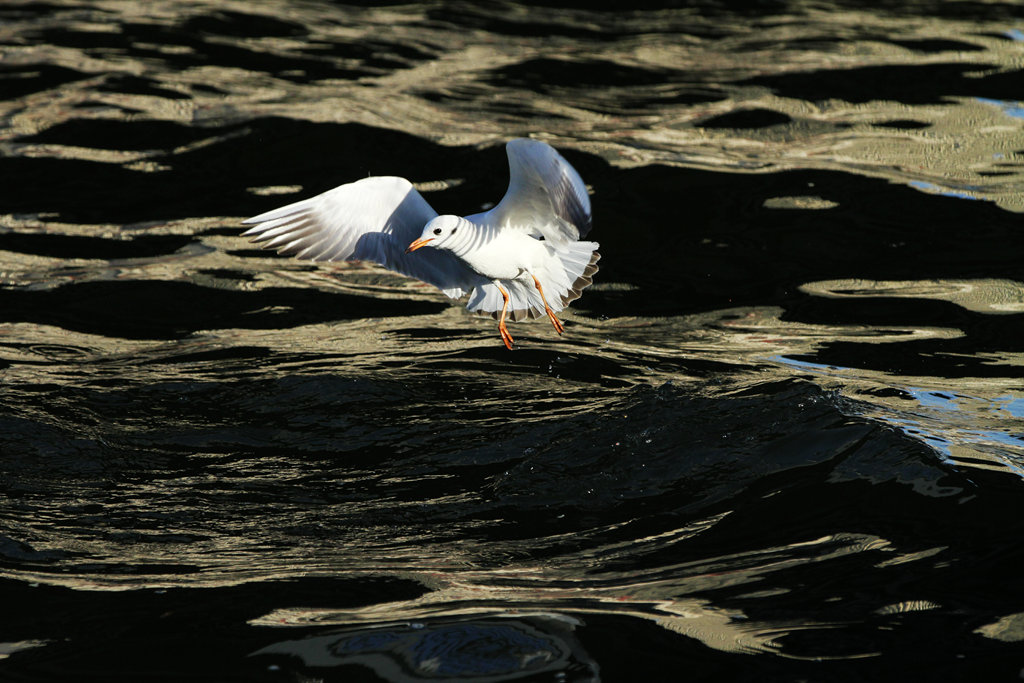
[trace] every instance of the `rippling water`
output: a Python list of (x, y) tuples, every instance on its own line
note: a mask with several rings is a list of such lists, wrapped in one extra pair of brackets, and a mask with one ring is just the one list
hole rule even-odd
[[(88, 0), (0, 6), (0, 565), (0, 677), (4, 680), (882, 680), (1016, 680), (1024, 669), (1024, 428), (1024, 104), (1024, 8), (1004, 2), (824, 3), (636, 3), (585, 10), (512, 4), (426, 3), (363, 7), (311, 1), (118, 3)], [(557, 145), (590, 185), (603, 270), (568, 316), (563, 338), (545, 324), (515, 324), (519, 350), (506, 352), (491, 320), (474, 318), (433, 289), (366, 264), (313, 265), (257, 250), (238, 235), (240, 219), (372, 173), (408, 176), (441, 213), (472, 214), (505, 190), (504, 141), (531, 134)]]

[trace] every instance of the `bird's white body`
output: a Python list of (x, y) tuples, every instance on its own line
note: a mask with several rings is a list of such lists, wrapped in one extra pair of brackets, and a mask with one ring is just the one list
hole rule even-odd
[(540, 264), (553, 257), (542, 242), (522, 232), (500, 231), (485, 223), (478, 223), (462, 218), (458, 238), (453, 237), (445, 247), (462, 260), (476, 272), (491, 280), (511, 280), (520, 278), (527, 272), (532, 272)]
[[(454, 219), (458, 221), (458, 231), (442, 245), (462, 260), (473, 270), (491, 280), (510, 280), (522, 278), (526, 273), (541, 271), (558, 264), (555, 252), (542, 241), (520, 231), (501, 230), (499, 226), (489, 223), (487, 214), (479, 214), (465, 218), (442, 216), (438, 219)], [(429, 227), (424, 231), (430, 233)]]
[(501, 202), (489, 211), (464, 217), (437, 214), (406, 179), (394, 177), (371, 177), (341, 186), (317, 196), (259, 215), (244, 222), (255, 225), (244, 233), (276, 251), (314, 260), (370, 260), (434, 285), (454, 299), (470, 293), (467, 309), (496, 317), (506, 346), (513, 348), (504, 321), (507, 316), (516, 321), (547, 314), (560, 334), (563, 324), (553, 315), (579, 296), (597, 270), (598, 243), (580, 240), (591, 229), (590, 205), (585, 186), (574, 169), (549, 144), (519, 138), (507, 143), (510, 171), (509, 188)]

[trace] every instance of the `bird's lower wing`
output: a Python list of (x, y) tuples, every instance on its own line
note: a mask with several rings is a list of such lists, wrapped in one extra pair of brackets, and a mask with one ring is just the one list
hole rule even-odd
[[(507, 318), (515, 322), (527, 319), (533, 319), (544, 315), (544, 306), (539, 294), (533, 285), (520, 280), (502, 280), (501, 284), (510, 297), (507, 309)], [(485, 281), (471, 291), (467, 307), (471, 312), (483, 315), (499, 318), (504, 302), (501, 292), (493, 282)]]
[(370, 260), (405, 275), (417, 278), (437, 287), (450, 297), (457, 298), (479, 283), (481, 278), (451, 253), (433, 249), (422, 249), (410, 254), (404, 253), (407, 246), (420, 235), (424, 225), (438, 215), (407, 179), (395, 177), (370, 177), (338, 187), (314, 197), (267, 212), (246, 220), (244, 224), (254, 226), (242, 233), (264, 247), (274, 249), (279, 253), (317, 261)]

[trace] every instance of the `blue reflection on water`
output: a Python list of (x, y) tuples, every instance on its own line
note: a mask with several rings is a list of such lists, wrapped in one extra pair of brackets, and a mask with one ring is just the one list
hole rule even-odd
[(997, 99), (981, 98), (976, 98), (979, 102), (1000, 107), (1004, 113), (1012, 117), (1024, 119), (1024, 104), (1018, 101), (1001, 100)]
[[(953, 446), (961, 446), (976, 451), (983, 451), (995, 456), (998, 462), (1024, 477), (1024, 430), (1015, 429), (1016, 422), (1007, 418), (1024, 417), (1024, 399), (1008, 394), (992, 398), (908, 386), (901, 389), (917, 401), (920, 413), (913, 409), (896, 411), (883, 403), (869, 402), (876, 409), (864, 414), (890, 424), (910, 436), (927, 443), (942, 460), (957, 464), (953, 451)], [(855, 369), (794, 359), (779, 355), (770, 359), (795, 369), (840, 378), (847, 372), (857, 374)], [(998, 425), (991, 429), (980, 423), (989, 420), (998, 420)]]
[(1006, 31), (1005, 30), (1004, 35), (1016, 41), (1024, 41), (1024, 31), (1017, 29), (1010, 29)]
[(954, 397), (934, 391), (911, 387), (907, 387), (907, 392), (916, 398), (923, 407), (939, 409), (953, 410), (957, 409)]
[(1005, 410), (1015, 417), (1024, 417), (1024, 398), (1014, 398), (1007, 396), (1006, 398), (1007, 402), (1003, 405), (1003, 409)]
[(945, 196), (973, 200), (978, 201), (982, 199), (965, 192), (951, 190), (926, 181), (912, 181), (908, 184), (918, 189)]
[[(990, 399), (982, 397), (932, 391), (918, 388), (908, 387), (907, 392), (919, 401), (922, 407), (953, 413), (971, 413), (980, 411), (979, 406), (970, 411), (963, 403), (987, 404), (989, 411), (996, 413), (1005, 411), (1014, 417), (1020, 417), (1024, 412), (1024, 399), (1006, 395)], [(1024, 470), (1021, 466), (1021, 453), (1024, 448), (1024, 433), (1013, 433), (1008, 429), (979, 429), (968, 424), (970, 417), (950, 423), (959, 433), (959, 440), (967, 445), (1004, 447), (1008, 449), (1001, 460), (1020, 474), (1024, 474)]]

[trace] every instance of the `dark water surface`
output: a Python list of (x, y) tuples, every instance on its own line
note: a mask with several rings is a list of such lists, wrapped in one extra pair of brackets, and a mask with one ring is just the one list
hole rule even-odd
[[(627, 3), (631, 9), (427, 2), (371, 8), (315, 2), (3, 3), (0, 22), (0, 681), (150, 681), (1020, 680), (1024, 656), (1024, 104), (1024, 6), (1011, 2), (817, 3)], [(471, 214), (502, 195), (506, 181), (503, 142), (530, 134), (554, 143), (590, 183), (602, 272), (568, 315), (562, 339), (545, 323), (513, 325), (519, 349), (507, 353), (491, 320), (474, 318), (430, 288), (364, 264), (312, 265), (257, 250), (238, 235), (240, 219), (372, 173), (409, 176), (441, 213)]]

